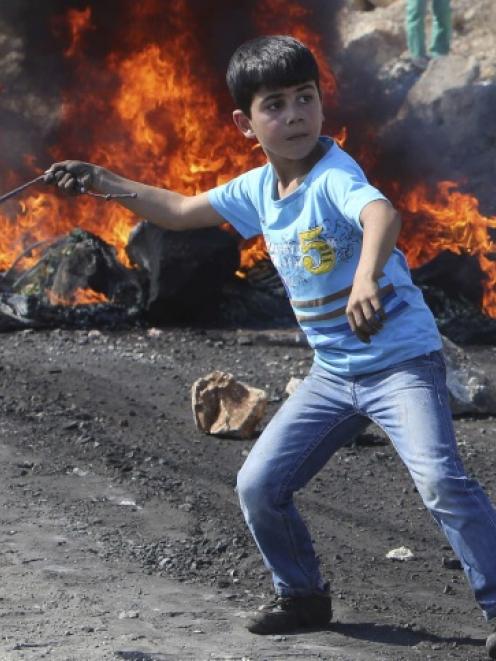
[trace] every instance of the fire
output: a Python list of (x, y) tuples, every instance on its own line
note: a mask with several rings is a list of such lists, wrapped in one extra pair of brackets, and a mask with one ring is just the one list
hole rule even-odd
[[(8, 215), (0, 215), (0, 271), (7, 270), (22, 252), (27, 253), (22, 262), (25, 267), (33, 266), (38, 256), (36, 250), (30, 251), (30, 247), (36, 248), (37, 244), (48, 242), (69, 233), (76, 226), (81, 226), (98, 235), (117, 249), (120, 260), (128, 266), (128, 261), (125, 251), (128, 235), (135, 221), (131, 213), (114, 205), (88, 198), (78, 199), (77, 206), (74, 199), (66, 199), (49, 192), (37, 192), (20, 201), (9, 201), (5, 206), (8, 210)], [(102, 213), (105, 214), (105, 222), (101, 222)], [(77, 213), (78, 219), (74, 218)]]
[(73, 304), (82, 305), (108, 302), (108, 299), (106, 295), (100, 292), (97, 292), (91, 289), (85, 289), (79, 288), (74, 291), (73, 298)]
[(24, 251), (23, 266), (31, 266), (35, 260), (34, 256), (29, 249), (47, 238), (47, 232), (38, 223), (38, 219), (48, 218), (52, 222), (53, 228), (51, 233), (53, 237), (57, 236), (59, 212), (60, 207), (58, 199), (52, 195), (37, 193), (20, 202), (9, 201), (5, 206), (11, 214), (3, 218), (0, 215), (0, 270), (6, 270), (19, 255)]
[[(223, 117), (210, 73), (205, 70), (204, 56), (198, 49), (193, 7), (183, 0), (168, 3), (168, 19), (174, 30), (164, 39), (153, 40), (146, 36), (145, 27), (157, 12), (157, 2), (148, 0), (132, 8), (133, 34), (129, 36), (130, 51), (109, 53), (105, 64), (97, 70), (86, 62), (83, 50), (85, 33), (93, 28), (91, 9), (70, 10), (65, 14), (71, 42), (64, 52), (65, 57), (75, 61), (79, 73), (76, 87), (67, 91), (63, 104), (64, 123), (60, 145), (52, 149), (52, 157), (57, 160), (81, 154), (81, 135), (91, 136), (86, 160), (99, 163), (139, 180), (193, 194), (219, 184), (247, 169), (264, 163), (264, 153), (245, 142), (230, 124), (230, 100)], [(9, 215), (0, 215), (0, 228), (7, 227), (0, 235), (0, 269), (6, 269), (22, 250), (41, 240), (68, 232), (76, 225), (95, 233), (116, 247), (120, 259), (127, 264), (125, 249), (129, 233), (136, 221), (133, 215), (114, 204), (106, 205), (84, 197), (67, 200), (48, 193), (37, 193), (25, 198), (21, 209), (11, 203)], [(322, 87), (330, 103), (336, 87), (320, 37), (306, 25), (312, 13), (297, 2), (261, 0), (254, 13), (260, 33), (288, 32), (308, 43), (314, 49), (322, 68)], [(241, 245), (243, 268), (266, 255), (262, 238)]]
[(336, 93), (337, 87), (335, 78), (330, 68), (322, 35), (310, 26), (313, 17), (312, 10), (301, 3), (284, 0), (258, 0), (255, 16), (256, 24), (261, 34), (289, 34), (309, 46), (314, 54), (320, 69), (320, 82), (326, 108), (336, 103)]
[(69, 297), (60, 296), (51, 290), (46, 291), (47, 298), (52, 305), (91, 305), (99, 303), (104, 303), (108, 302), (108, 298), (103, 293), (97, 292), (91, 289), (86, 289), (78, 288), (73, 291)]
[(253, 267), (258, 261), (269, 258), (263, 236), (260, 235), (244, 241), (240, 259), (240, 271), (246, 271)]
[[(183, 0), (162, 3), (155, 0), (119, 4), (119, 15), (108, 30), (112, 38), (103, 44), (98, 25), (106, 13), (97, 2), (81, 10), (69, 9), (50, 24), (53, 38), (72, 77), (62, 94), (61, 119), (56, 142), (44, 155), (24, 155), (25, 170), (33, 176), (54, 160), (75, 158), (98, 163), (131, 178), (190, 194), (206, 190), (265, 162), (263, 151), (239, 136), (230, 119), (232, 105), (220, 74), (213, 74), (218, 49), (211, 49), (207, 23), (217, 6)], [(23, 267), (33, 263), (37, 244), (68, 234), (76, 225), (94, 233), (115, 247), (121, 261), (128, 265), (125, 247), (136, 218), (117, 204), (86, 197), (66, 198), (40, 186), (0, 206), (0, 270), (5, 271), (23, 254)], [(397, 186), (390, 197), (405, 215), (402, 245), (413, 267), (425, 262), (444, 249), (475, 254), (486, 276), (484, 310), (496, 317), (494, 260), (490, 259), (494, 249), (488, 230), (495, 227), (495, 219), (481, 216), (475, 199), (458, 191), (455, 184), (443, 182), (432, 200), (423, 186), (403, 195)], [(252, 34), (291, 34), (309, 45), (319, 61), (325, 107), (331, 109), (336, 102), (336, 82), (328, 63), (322, 33), (311, 26), (316, 17), (310, 4), (299, 0), (258, 0), (249, 4)], [(241, 272), (268, 256), (261, 236), (241, 243)], [(7, 191), (29, 178), (12, 171), (2, 172), (1, 189)], [(334, 138), (340, 145), (347, 141), (347, 130), (344, 126)], [(95, 51), (100, 59), (95, 67)], [(369, 150), (366, 163), (374, 151)]]
[(335, 141), (340, 147), (344, 148), (347, 141), (348, 136), (348, 132), (347, 127), (342, 127), (339, 132), (338, 132), (332, 137)]
[(71, 42), (68, 48), (64, 51), (64, 55), (68, 58), (72, 57), (77, 54), (79, 44), (83, 35), (83, 33), (91, 27), (91, 11), (89, 7), (80, 11), (74, 9), (70, 9), (67, 14), (67, 21), (69, 25), (71, 34)]
[[(426, 263), (443, 250), (449, 250), (457, 254), (465, 253), (476, 256), (485, 275), (483, 309), (489, 316), (496, 317), (496, 262), (491, 257), (495, 255), (496, 245), (491, 239), (489, 229), (496, 229), (496, 217), (488, 217), (480, 214), (478, 201), (475, 197), (459, 192), (457, 183), (449, 181), (443, 181), (438, 184), (433, 200), (425, 185), (419, 185), (413, 190), (400, 196), (397, 205), (405, 220), (401, 235), (401, 246), (407, 257), (410, 266), (414, 268)], [(420, 234), (418, 228), (419, 220), (423, 226)]]

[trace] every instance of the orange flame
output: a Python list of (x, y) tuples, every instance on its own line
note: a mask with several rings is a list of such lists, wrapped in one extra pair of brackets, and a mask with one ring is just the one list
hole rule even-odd
[(335, 141), (340, 147), (344, 148), (345, 145), (348, 138), (348, 132), (347, 127), (343, 127), (332, 137)]
[(243, 243), (243, 247), (240, 258), (240, 271), (247, 271), (255, 265), (259, 260), (268, 259), (268, 254), (265, 242), (263, 236), (261, 235), (245, 240)]
[(310, 22), (313, 17), (311, 9), (298, 2), (289, 2), (285, 0), (258, 0), (256, 11), (256, 24), (261, 34), (288, 34), (301, 41), (311, 49), (318, 63), (320, 72), (320, 82), (325, 104), (327, 106), (335, 104), (337, 87), (335, 78), (330, 67), (322, 34), (317, 32), (310, 26)]
[(496, 317), (496, 263), (495, 259), (496, 247), (488, 230), (496, 228), (496, 217), (488, 217), (480, 214), (478, 201), (475, 197), (459, 192), (456, 182), (444, 181), (438, 184), (434, 199), (430, 199), (426, 186), (421, 185), (400, 197), (397, 205), (404, 215), (405, 222), (401, 235), (401, 246), (406, 255), (411, 267), (415, 268), (429, 261), (443, 250), (449, 250), (457, 254), (467, 253), (476, 257), (485, 275), (483, 309), (489, 316)]
[[(196, 16), (200, 3), (183, 0), (170, 0), (165, 15), (160, 0), (143, 0), (139, 3), (122, 3), (128, 29), (124, 37), (127, 50), (113, 50), (97, 68), (85, 53), (88, 32), (94, 29), (93, 9), (68, 10), (64, 19), (70, 40), (64, 51), (75, 71), (76, 82), (64, 92), (59, 144), (50, 151), (52, 159), (79, 158), (95, 162), (138, 180), (191, 194), (206, 190), (264, 162), (264, 154), (241, 137), (230, 123), (230, 105), (208, 67), (206, 57), (199, 44)], [(442, 182), (433, 201), (422, 186), (401, 197), (398, 186), (392, 198), (406, 217), (401, 243), (413, 267), (425, 262), (444, 249), (475, 254), (486, 276), (484, 310), (496, 318), (494, 248), (488, 230), (495, 227), (495, 219), (481, 216), (475, 199), (456, 190), (456, 184)], [(0, 208), (0, 270), (6, 270), (21, 252), (38, 242), (65, 234), (78, 226), (96, 234), (116, 248), (119, 257), (126, 265), (125, 247), (136, 218), (120, 206), (84, 196), (68, 199), (39, 188), (9, 201)], [(319, 62), (325, 106), (330, 107), (336, 102), (336, 82), (326, 57), (326, 47), (320, 34), (310, 27), (313, 12), (300, 0), (259, 0), (254, 4), (253, 17), (259, 34), (291, 34), (309, 45)], [(241, 268), (247, 270), (258, 260), (267, 257), (262, 237), (242, 243)], [(2, 173), (2, 188), (8, 190), (22, 183), (14, 172)], [(36, 156), (26, 156), (25, 161), (35, 172)], [(347, 136), (345, 127), (335, 138), (341, 145)], [(368, 150), (366, 159), (373, 158), (373, 150)], [(27, 254), (26, 265), (34, 259)]]
[[(263, 152), (245, 141), (230, 123), (230, 107), (222, 108), (211, 72), (207, 71), (195, 30), (194, 11), (185, 0), (169, 2), (167, 18), (175, 30), (166, 36), (155, 39), (147, 34), (151, 20), (160, 10), (160, 2), (146, 0), (131, 7), (134, 32), (128, 38), (129, 50), (110, 53), (99, 69), (86, 60), (82, 47), (86, 31), (92, 28), (91, 9), (67, 11), (66, 20), (72, 41), (64, 53), (77, 67), (77, 85), (65, 93), (62, 106), (63, 123), (60, 144), (50, 151), (55, 160), (74, 157), (98, 163), (139, 180), (191, 194), (211, 188), (265, 161)], [(134, 215), (113, 203), (107, 204), (84, 196), (69, 199), (39, 191), (3, 206), (0, 215), (0, 269), (8, 268), (19, 253), (33, 243), (69, 232), (75, 225), (91, 231), (116, 247), (119, 259), (129, 266), (125, 249), (130, 231), (137, 220)], [(335, 89), (335, 82), (324, 56), (320, 38), (303, 25), (311, 13), (295, 1), (284, 1), (284, 32), (288, 30), (314, 47), (323, 67), (323, 88), (330, 93)], [(271, 24), (271, 18), (280, 21), (281, 2), (276, 0), (261, 0), (256, 15)], [(3, 185), (18, 185), (18, 180), (9, 172)]]
[(47, 297), (51, 305), (88, 305), (108, 302), (109, 300), (105, 294), (89, 289), (77, 288), (72, 292), (70, 296), (66, 297), (57, 294), (51, 290), (46, 291)]
[(68, 48), (64, 52), (64, 54), (68, 59), (76, 55), (83, 33), (91, 27), (91, 10), (89, 7), (80, 11), (75, 9), (69, 9), (67, 15), (67, 21), (69, 25), (71, 36), (71, 42)]

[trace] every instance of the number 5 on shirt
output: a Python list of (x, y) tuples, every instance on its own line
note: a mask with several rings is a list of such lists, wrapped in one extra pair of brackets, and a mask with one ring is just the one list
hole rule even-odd
[[(304, 268), (311, 273), (317, 275), (329, 272), (335, 267), (336, 257), (334, 249), (329, 245), (327, 241), (319, 237), (323, 230), (321, 225), (316, 227), (299, 233), (300, 247), (303, 254), (305, 255), (302, 260)], [(312, 254), (308, 254), (312, 251), (317, 251), (318, 255)]]

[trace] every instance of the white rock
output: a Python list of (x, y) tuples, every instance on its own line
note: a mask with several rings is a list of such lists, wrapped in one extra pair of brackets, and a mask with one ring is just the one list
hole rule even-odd
[(138, 619), (139, 617), (139, 612), (130, 610), (131, 611), (123, 611), (118, 614), (119, 619)]
[(74, 467), (72, 473), (80, 477), (84, 477), (88, 475), (88, 471), (84, 471), (84, 470), (78, 467)]
[(297, 389), (303, 381), (303, 379), (295, 377), (291, 377), (287, 384), (285, 388), (285, 392), (289, 395), (291, 396)]
[(404, 546), (402, 546), (391, 550), (386, 554), (386, 558), (399, 561), (406, 561), (414, 559), (414, 555), (412, 551), (408, 548)]
[(135, 501), (131, 499), (124, 499), (118, 502), (120, 506), (137, 507), (137, 505)]
[(150, 338), (155, 338), (159, 337), (163, 335), (163, 331), (160, 329), (153, 327), (148, 329), (146, 335)]

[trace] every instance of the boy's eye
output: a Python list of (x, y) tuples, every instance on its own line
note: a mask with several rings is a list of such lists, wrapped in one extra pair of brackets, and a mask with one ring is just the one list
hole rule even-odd
[(273, 102), (272, 102), (267, 106), (268, 110), (277, 110), (281, 108), (282, 107), (282, 103), (279, 101), (275, 101)]
[(299, 98), (300, 102), (306, 104), (306, 103), (310, 103), (313, 99), (313, 95), (309, 94), (304, 94), (306, 95), (301, 95)]

